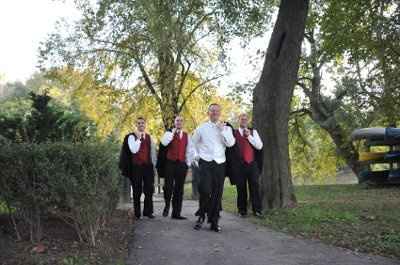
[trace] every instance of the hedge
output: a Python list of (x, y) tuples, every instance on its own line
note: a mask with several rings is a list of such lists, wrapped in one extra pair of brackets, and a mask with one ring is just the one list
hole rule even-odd
[[(12, 212), (12, 217), (17, 216), (29, 227), (30, 241), (39, 241), (42, 237), (42, 219), (50, 214), (54, 214), (69, 224), (73, 226), (80, 240), (95, 245), (98, 232), (104, 227), (116, 206), (119, 198), (120, 178), (117, 167), (117, 157), (118, 151), (116, 146), (109, 143), (57, 143), (37, 144), (23, 143), (19, 144), (10, 143), (0, 145), (0, 201), (3, 201)], [(12, 218), (18, 236), (19, 234), (18, 227), (21, 222), (16, 222)]]

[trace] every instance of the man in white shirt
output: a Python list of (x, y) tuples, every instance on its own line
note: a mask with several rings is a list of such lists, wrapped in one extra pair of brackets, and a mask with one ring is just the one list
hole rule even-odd
[(249, 119), (247, 114), (241, 114), (239, 117), (239, 128), (233, 131), (238, 148), (237, 149), (239, 161), (237, 163), (236, 172), (237, 204), (239, 214), (243, 217), (247, 216), (247, 203), (248, 199), (247, 190), (247, 185), (249, 186), (250, 196), (252, 206), (253, 214), (258, 217), (262, 217), (261, 210), (261, 201), (259, 191), (259, 186), (258, 179), (261, 167), (259, 159), (257, 159), (257, 152), (263, 149), (263, 144), (256, 130), (248, 128)]
[(149, 218), (154, 218), (153, 211), (153, 201), (152, 197), (154, 192), (154, 166), (156, 162), (156, 153), (155, 146), (149, 134), (145, 132), (146, 126), (146, 122), (143, 117), (139, 117), (136, 122), (137, 130), (138, 131), (128, 134), (125, 138), (123, 146), (123, 152), (127, 153), (125, 156), (127, 161), (122, 163), (126, 170), (122, 169), (123, 172), (131, 181), (133, 193), (133, 202), (135, 215), (138, 220), (141, 216), (141, 212), (140, 197), (143, 192), (145, 196), (144, 203), (143, 216), (147, 216)]
[(199, 193), (200, 197), (199, 202), (199, 210), (198, 212), (199, 218), (194, 228), (197, 230), (201, 229), (206, 214), (211, 225), (210, 229), (219, 233), (221, 230), (218, 224), (219, 218), (219, 214), (225, 178), (225, 163), (226, 159), (225, 154), (226, 147), (232, 147), (235, 143), (235, 139), (233, 136), (232, 129), (224, 123), (219, 121), (221, 110), (221, 106), (214, 103), (209, 106), (208, 111), (209, 121), (202, 124), (195, 130), (192, 140), (196, 153), (196, 157), (199, 162), (200, 174)]
[(172, 218), (180, 220), (187, 219), (181, 215), (185, 179), (188, 169), (191, 164), (194, 157), (192, 150), (193, 150), (190, 137), (189, 137), (188, 133), (183, 130), (183, 117), (177, 116), (174, 120), (174, 128), (170, 131), (165, 132), (161, 140), (161, 145), (166, 148), (165, 153), (165, 161), (163, 166), (164, 184), (163, 188), (164, 192), (165, 207), (163, 211), (163, 215), (164, 217), (168, 216), (170, 207), (171, 197), (172, 199)]

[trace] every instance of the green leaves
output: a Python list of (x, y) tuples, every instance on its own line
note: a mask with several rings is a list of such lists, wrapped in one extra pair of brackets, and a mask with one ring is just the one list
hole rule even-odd
[(41, 227), (40, 218), (51, 212), (74, 227), (80, 240), (90, 242), (92, 246), (96, 244), (96, 235), (103, 227), (107, 219), (115, 208), (119, 198), (119, 189), (120, 177), (117, 167), (118, 146), (107, 143), (96, 142), (89, 144), (54, 143), (48, 144), (6, 144), (0, 146), (0, 165), (2, 169), (0, 173), (0, 201), (4, 201), (7, 205), (16, 209), (23, 217), (22, 221), (32, 226), (31, 230), (35, 241), (40, 241), (41, 235)]
[[(162, 111), (163, 126), (169, 127), (173, 116), (179, 113), (187, 102), (187, 97), (182, 92), (190, 73), (202, 76), (205, 81), (217, 78), (216, 67), (218, 55), (223, 53), (224, 47), (232, 37), (237, 36), (248, 38), (261, 33), (268, 18), (269, 2), (262, 0), (240, 1), (192, 0), (182, 1), (140, 0), (132, 1), (102, 0), (95, 3), (88, 1), (76, 1), (83, 18), (73, 27), (62, 28), (50, 35), (41, 48), (41, 65), (43, 69), (63, 67), (67, 64), (77, 70), (89, 70), (93, 73), (95, 80), (107, 84), (117, 90), (121, 88), (114, 83), (130, 82), (129, 89), (133, 92), (139, 86), (146, 88)], [(132, 98), (142, 95), (136, 93), (132, 93)]]

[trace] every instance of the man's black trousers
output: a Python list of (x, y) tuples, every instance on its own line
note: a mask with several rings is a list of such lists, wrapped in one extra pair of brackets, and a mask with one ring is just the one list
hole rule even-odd
[(165, 180), (163, 189), (164, 191), (164, 197), (166, 205), (169, 208), (172, 197), (172, 216), (180, 216), (181, 214), (185, 180), (188, 168), (186, 162), (176, 161), (167, 160), (165, 166)]
[(218, 164), (214, 161), (208, 162), (204, 160), (200, 159), (199, 164), (201, 179), (200, 177), (199, 189), (199, 193), (200, 197), (199, 202), (199, 216), (205, 217), (206, 213), (208, 217), (208, 221), (214, 224), (218, 224), (219, 214), (221, 207), (221, 203), (224, 185), (225, 173), (225, 163)]
[(261, 202), (259, 190), (259, 183), (258, 179), (259, 175), (259, 171), (255, 162), (249, 164), (243, 162), (238, 173), (238, 177), (236, 181), (237, 195), (237, 205), (239, 213), (243, 214), (247, 214), (248, 191), (247, 186), (248, 184), (250, 194), (250, 198), (253, 212), (261, 212)]
[(154, 170), (152, 164), (146, 165), (135, 165), (133, 172), (133, 176), (130, 177), (133, 193), (133, 205), (136, 218), (141, 216), (141, 211), (140, 198), (143, 192), (145, 197), (144, 200), (144, 204), (143, 215), (145, 216), (153, 214), (153, 198), (152, 198), (154, 191)]

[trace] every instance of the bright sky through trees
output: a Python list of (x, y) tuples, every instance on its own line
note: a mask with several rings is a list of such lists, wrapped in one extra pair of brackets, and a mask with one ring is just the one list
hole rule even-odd
[[(52, 32), (56, 21), (61, 18), (69, 22), (76, 20), (80, 16), (71, 1), (37, 0), (33, 1), (25, 0), (15, 0), (11, 1), (1, 1), (0, 6), (0, 74), (3, 78), (0, 82), (17, 80), (24, 81), (36, 70), (38, 54), (38, 49), (40, 42), (45, 40), (48, 33)], [(243, 48), (238, 40), (233, 40), (229, 46), (228, 55), (230, 59), (228, 73), (221, 79), (218, 87), (220, 88), (219, 92), (223, 94), (228, 91), (228, 87), (238, 83), (245, 83), (256, 78), (260, 74), (262, 66), (262, 60), (258, 60), (256, 69), (249, 63), (249, 59), (255, 56), (258, 50), (264, 51), (265, 47), (270, 35), (270, 30), (264, 37), (254, 38), (247, 47)]]

